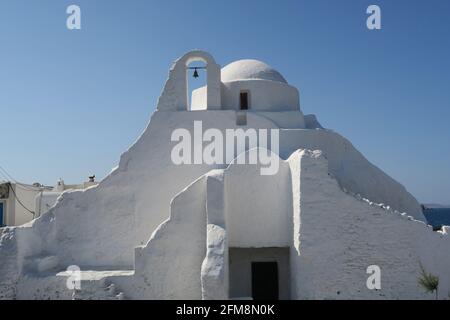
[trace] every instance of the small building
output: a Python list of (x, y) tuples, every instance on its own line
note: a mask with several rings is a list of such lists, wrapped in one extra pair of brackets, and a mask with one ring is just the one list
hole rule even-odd
[(49, 210), (55, 204), (58, 197), (66, 190), (78, 190), (87, 188), (99, 184), (94, 181), (87, 181), (81, 184), (76, 184), (66, 185), (63, 180), (59, 180), (55, 186), (44, 186), (39, 183), (29, 184), (14, 182), (4, 182), (0, 183), (0, 226), (17, 226), (22, 225), (40, 216)]
[(32, 220), (36, 217), (35, 200), (37, 196), (46, 190), (50, 190), (53, 188), (36, 185), (38, 184), (32, 185), (14, 182), (3, 182), (0, 186), (0, 226), (16, 226), (24, 224)]

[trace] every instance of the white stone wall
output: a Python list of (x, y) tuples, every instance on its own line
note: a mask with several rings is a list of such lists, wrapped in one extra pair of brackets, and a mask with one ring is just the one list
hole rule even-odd
[(42, 192), (38, 194), (35, 198), (36, 217), (38, 217), (46, 212), (55, 205), (56, 202), (58, 198), (61, 194), (63, 192), (47, 191), (46, 192)]
[[(288, 159), (292, 167), (294, 192), (300, 194), (299, 198), (294, 197), (294, 233), (292, 258), (294, 297), (302, 299), (409, 299), (435, 298), (432, 294), (427, 294), (418, 284), (421, 263), (426, 270), (440, 277), (440, 287), (439, 298), (448, 299), (450, 260), (450, 239), (435, 232), (423, 223), (401, 214), (366, 201), (342, 190), (335, 179), (329, 173), (327, 160), (318, 152), (298, 151)], [(368, 276), (365, 271), (369, 265), (378, 265), (381, 269), (381, 290), (367, 290), (366, 283)]]
[(206, 178), (202, 177), (180, 192), (172, 201), (170, 218), (161, 224), (154, 232), (145, 246), (137, 247), (135, 251), (135, 276), (131, 279), (125, 279), (117, 281), (118, 285), (126, 292), (127, 297), (134, 299), (202, 299), (201, 278), (201, 268), (206, 252)]
[(202, 265), (201, 275), (202, 295), (202, 299), (211, 300), (219, 300), (228, 299), (229, 295), (229, 264), (228, 241), (228, 233), (226, 229), (226, 223), (225, 210), (226, 206), (225, 199), (225, 184), (224, 182), (225, 170), (212, 170), (207, 174), (206, 181), (206, 213), (207, 217), (206, 252)]
[(414, 197), (399, 183), (390, 177), (377, 167), (371, 163), (346, 139), (337, 133), (331, 130), (319, 129), (310, 130), (298, 129), (280, 129), (280, 140), (283, 144), (280, 148), (280, 154), (283, 159), (287, 159), (294, 151), (301, 148), (313, 150), (321, 150), (324, 156), (328, 161), (330, 171), (335, 177), (342, 187), (354, 193), (358, 193), (376, 203), (382, 203), (402, 212), (406, 212), (419, 220), (425, 221), (420, 205)]
[(304, 117), (302, 112), (297, 110), (298, 111), (275, 111), (271, 112), (261, 111), (254, 112), (260, 116), (261, 116), (269, 119), (275, 123), (280, 129), (305, 129), (306, 127)]

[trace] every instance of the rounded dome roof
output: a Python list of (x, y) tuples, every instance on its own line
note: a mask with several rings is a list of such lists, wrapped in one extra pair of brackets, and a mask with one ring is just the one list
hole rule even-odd
[(239, 60), (231, 63), (222, 68), (221, 73), (221, 80), (224, 82), (239, 80), (254, 79), (267, 80), (280, 82), (287, 83), (284, 77), (277, 71), (262, 61), (250, 59), (246, 59), (242, 60)]

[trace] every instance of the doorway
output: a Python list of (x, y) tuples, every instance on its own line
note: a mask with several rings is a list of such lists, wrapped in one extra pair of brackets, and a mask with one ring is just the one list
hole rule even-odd
[(273, 299), (286, 300), (290, 299), (290, 272), (289, 251), (288, 247), (241, 248), (240, 248), (229, 247), (229, 298), (262, 300)]
[(277, 262), (252, 262), (251, 270), (252, 274), (252, 296), (254, 300), (279, 300), (279, 290), (278, 292), (279, 285), (278, 270), (278, 266)]
[(240, 110), (248, 110), (249, 108), (249, 92), (247, 91), (241, 91), (240, 94)]

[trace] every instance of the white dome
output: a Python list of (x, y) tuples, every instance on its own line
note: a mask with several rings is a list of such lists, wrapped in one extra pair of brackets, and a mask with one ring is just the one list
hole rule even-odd
[(254, 79), (267, 80), (279, 82), (287, 83), (283, 76), (277, 71), (265, 63), (257, 60), (249, 59), (240, 60), (233, 62), (222, 68), (221, 73), (221, 78), (222, 82), (227, 82), (239, 80)]

